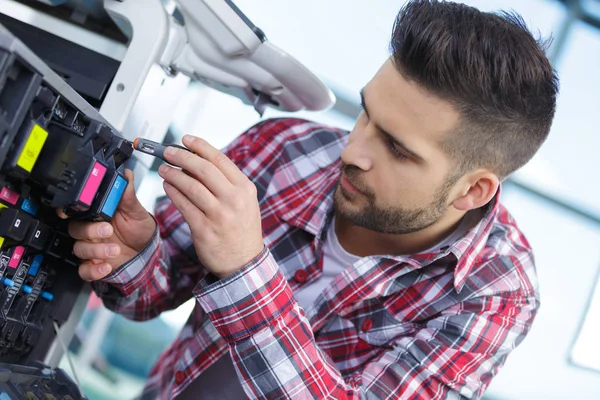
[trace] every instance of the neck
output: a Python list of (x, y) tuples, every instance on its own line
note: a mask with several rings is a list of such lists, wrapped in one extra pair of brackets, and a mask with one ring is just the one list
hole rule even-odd
[(404, 234), (388, 234), (377, 232), (353, 225), (350, 221), (340, 215), (336, 216), (335, 223), (336, 234), (340, 243), (345, 250), (352, 254), (362, 257), (385, 254), (398, 255), (415, 254), (430, 248), (450, 235), (458, 226), (465, 212), (451, 209), (436, 223), (420, 231)]

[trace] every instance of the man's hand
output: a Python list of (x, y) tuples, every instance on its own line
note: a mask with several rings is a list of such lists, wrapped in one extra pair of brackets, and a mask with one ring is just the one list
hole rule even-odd
[[(83, 261), (79, 268), (79, 274), (82, 279), (89, 281), (101, 279), (137, 255), (151, 240), (156, 228), (156, 223), (137, 198), (134, 191), (134, 176), (132, 171), (126, 169), (126, 176), (129, 183), (123, 195), (120, 203), (110, 223), (104, 222), (84, 222), (74, 221), (69, 224), (69, 233), (76, 241), (73, 251), (75, 255)], [(66, 217), (63, 213), (62, 217)]]
[(183, 139), (183, 144), (197, 154), (168, 146), (164, 156), (170, 164), (180, 166), (182, 170), (163, 165), (159, 168), (159, 174), (164, 180), (164, 190), (189, 225), (198, 257), (205, 267), (219, 278), (224, 278), (234, 273), (260, 254), (264, 246), (262, 236), (261, 219), (255, 186), (225, 155), (202, 139), (187, 135)]

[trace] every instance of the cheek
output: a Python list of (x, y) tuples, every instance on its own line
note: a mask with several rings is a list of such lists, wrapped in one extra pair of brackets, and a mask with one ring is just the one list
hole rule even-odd
[(429, 202), (434, 193), (436, 188), (437, 180), (424, 173), (423, 170), (414, 165), (408, 166), (404, 165), (397, 168), (389, 168), (383, 176), (378, 179), (378, 186), (376, 190), (377, 196), (377, 203), (382, 204), (395, 205), (399, 205), (412, 208), (421, 206)]

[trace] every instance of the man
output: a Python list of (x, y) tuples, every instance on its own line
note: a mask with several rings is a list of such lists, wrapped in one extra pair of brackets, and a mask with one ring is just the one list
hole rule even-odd
[(185, 137), (183, 143), (197, 154), (174, 150), (167, 157), (170, 163), (182, 167), (187, 173), (164, 165), (160, 170), (167, 196), (156, 207), (156, 221), (143, 209), (129, 185), (112, 223), (71, 223), (70, 232), (78, 240), (73, 251), (81, 258), (80, 276), (91, 281), (107, 307), (138, 321), (151, 318), (195, 296), (198, 304), (179, 337), (153, 367), (143, 398), (333, 398), (395, 398), (408, 399), (479, 398), (508, 356), (529, 331), (539, 306), (537, 280), (530, 246), (499, 201), (501, 181), (533, 156), (548, 135), (555, 110), (558, 80), (542, 49), (517, 15), (485, 13), (461, 4), (414, 0), (399, 12), (391, 40), (391, 56), (362, 91), (363, 111), (351, 133), (298, 119), (270, 119), (250, 128), (221, 153), (199, 138)]

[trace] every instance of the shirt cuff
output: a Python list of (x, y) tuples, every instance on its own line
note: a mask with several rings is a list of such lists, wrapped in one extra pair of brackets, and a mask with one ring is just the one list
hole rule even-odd
[(273, 325), (277, 319), (288, 312), (296, 303), (291, 289), (280, 271), (276, 262), (266, 246), (262, 252), (253, 260), (240, 270), (228, 277), (213, 283), (205, 278), (201, 280), (194, 290), (194, 294), (201, 306), (209, 316), (215, 327), (223, 338), (229, 342), (239, 341), (251, 336), (265, 327)]
[(160, 259), (161, 240), (159, 230), (157, 225), (155, 232), (151, 240), (141, 252), (136, 256), (99, 281), (117, 288), (126, 296), (133, 292), (142, 284), (147, 283), (146, 276), (152, 271), (153, 267)]

